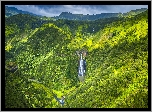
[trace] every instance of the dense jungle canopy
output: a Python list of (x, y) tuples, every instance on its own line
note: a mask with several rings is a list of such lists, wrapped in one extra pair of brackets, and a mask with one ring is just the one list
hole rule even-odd
[[(146, 11), (134, 16), (128, 16), (120, 18), (115, 18), (101, 19), (93, 21), (64, 20), (60, 19), (55, 21), (50, 19), (32, 16), (27, 14), (19, 14), (8, 17), (5, 18), (5, 93), (5, 107), (8, 108), (148, 108), (148, 9)], [(89, 54), (86, 56), (87, 68), (84, 84), (78, 80), (78, 61), (79, 59), (75, 51), (85, 49)], [(55, 94), (59, 98), (65, 95), (65, 103), (62, 107), (54, 97)]]

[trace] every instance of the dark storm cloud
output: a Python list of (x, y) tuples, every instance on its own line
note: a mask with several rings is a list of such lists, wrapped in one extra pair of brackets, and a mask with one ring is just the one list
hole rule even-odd
[(74, 14), (82, 14), (86, 15), (88, 14), (93, 15), (93, 14), (110, 13), (117, 13), (122, 12), (120, 13), (130, 12), (128, 11), (142, 8), (148, 8), (148, 6), (146, 5), (8, 5), (10, 6), (18, 8), (20, 10), (31, 12), (38, 15), (41, 15), (50, 17), (57, 16), (63, 12), (70, 12)]

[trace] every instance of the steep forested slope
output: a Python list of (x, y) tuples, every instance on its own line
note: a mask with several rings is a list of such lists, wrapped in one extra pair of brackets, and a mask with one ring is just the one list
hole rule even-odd
[[(107, 24), (104, 28), (93, 35), (84, 35), (82, 28), (78, 25), (76, 34), (72, 35), (71, 31), (66, 27), (59, 28), (52, 22), (39, 25), (32, 29), (28, 27), (26, 32), (15, 32), (14, 35), (6, 29), (6, 37), (10, 39), (5, 41), (5, 55), (6, 60), (5, 71), (5, 105), (7, 108), (14, 107), (19, 108), (32, 107), (55, 108), (61, 107), (55, 99), (54, 95), (60, 98), (63, 94), (66, 97), (64, 107), (71, 108), (80, 108), (84, 107), (93, 108), (148, 108), (148, 13), (147, 11), (132, 18), (126, 18), (122, 20), (114, 22), (111, 24)], [(87, 66), (87, 71), (86, 78), (84, 83), (80, 83), (77, 77), (78, 58), (75, 52), (80, 49), (84, 49), (88, 51), (88, 54), (86, 58)], [(7, 25), (7, 29), (11, 29), (11, 25), (15, 25), (17, 30), (20, 25), (12, 24)], [(22, 25), (26, 27), (26, 23)]]

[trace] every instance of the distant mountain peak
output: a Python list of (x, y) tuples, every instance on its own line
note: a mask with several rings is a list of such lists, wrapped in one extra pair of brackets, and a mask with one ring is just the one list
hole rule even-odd
[(5, 6), (5, 16), (7, 17), (12, 16), (17, 14), (21, 14), (19, 13), (24, 14), (29, 14), (33, 16), (39, 16), (41, 15), (37, 15), (27, 11), (18, 10), (17, 8), (13, 7), (11, 7)]
[(147, 8), (142, 8), (140, 9), (132, 10), (126, 13), (120, 13), (122, 12), (116, 13), (107, 13), (95, 14), (91, 15), (87, 14), (86, 15), (80, 14), (73, 14), (70, 12), (63, 12), (58, 16), (52, 17), (56, 19), (61, 19), (76, 20), (94, 20), (106, 18), (117, 17), (125, 17), (129, 15), (130, 17), (130, 15), (134, 16), (147, 10)]

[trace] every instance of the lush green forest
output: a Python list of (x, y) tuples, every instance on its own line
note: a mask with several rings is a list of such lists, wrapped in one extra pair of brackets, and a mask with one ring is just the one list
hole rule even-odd
[[(5, 107), (8, 108), (148, 108), (148, 10), (133, 17), (128, 16), (128, 17), (116, 19), (102, 19), (94, 21), (89, 21), (59, 20), (54, 21), (32, 16), (25, 14), (19, 14), (6, 18), (5, 23)], [(85, 82), (81, 83), (78, 79), (77, 75), (78, 63), (79, 58), (76, 54), (76, 51), (84, 49), (87, 50), (88, 54), (86, 57), (87, 67)], [(59, 98), (65, 95), (65, 103), (62, 107), (54, 97), (55, 94)], [(94, 28), (94, 33), (92, 30)]]

